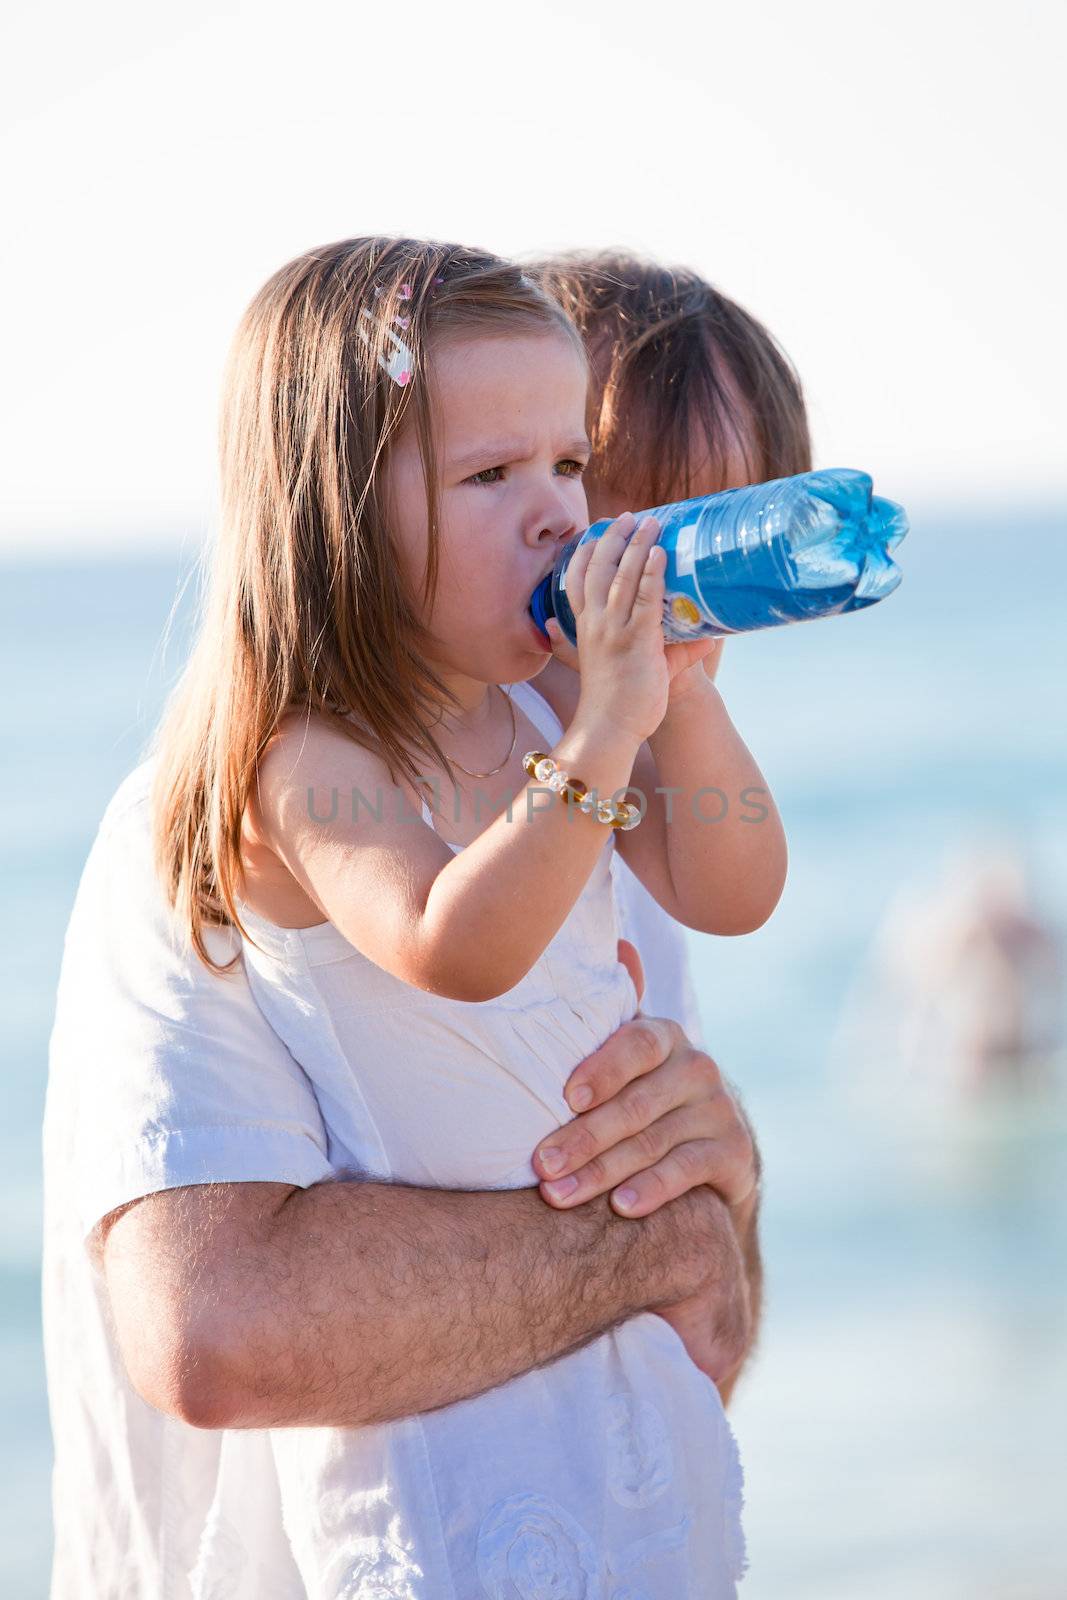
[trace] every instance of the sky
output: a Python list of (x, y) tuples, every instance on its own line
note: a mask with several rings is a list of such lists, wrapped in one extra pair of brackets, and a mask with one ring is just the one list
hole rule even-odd
[(765, 322), (799, 368), (810, 403), (817, 464), (866, 468), (880, 491), (911, 506), (1066, 503), (1062, 189), (1064, 12), (1057, 3), (758, 1), (727, 5), (545, 3), (520, 10), (490, 3), (363, 8), (349, 4), (138, 4), (20, 6), (0, 30), (4, 345), (0, 553), (194, 545), (213, 529), (217, 502), (215, 432), (226, 345), (251, 294), (285, 261), (316, 244), (375, 231), (456, 240), (509, 254), (615, 244), (695, 268)]

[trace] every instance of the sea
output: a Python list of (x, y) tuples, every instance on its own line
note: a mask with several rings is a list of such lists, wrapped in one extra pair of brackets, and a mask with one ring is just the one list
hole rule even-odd
[[(897, 907), (894, 940), (910, 941), (900, 897), (934, 901), (951, 864), (1007, 850), (1026, 865), (1033, 917), (1053, 944), (1067, 939), (1067, 507), (914, 514), (897, 556), (904, 580), (889, 598), (862, 612), (740, 636), (727, 642), (717, 683), (775, 798), (789, 837), (789, 882), (768, 924), (740, 939), (688, 934), (706, 1046), (739, 1094), (756, 1128), (765, 1166), (762, 1230), (766, 1285), (760, 1340), (729, 1410), (746, 1471), (747, 1600), (1062, 1600), (1067, 1594), (1067, 1100), (1062, 1052), (1054, 1041), (1038, 1076), (967, 1091), (935, 1050), (917, 1069), (895, 1024), (912, 1001), (883, 983), (886, 921)], [(47, 1596), (51, 1541), (51, 1445), (40, 1335), (41, 1127), (49, 1035), (65, 927), (98, 819), (119, 781), (135, 766), (188, 650), (196, 604), (193, 550), (105, 556), (45, 554), (0, 562), (0, 659), (7, 688), (0, 713), (7, 778), (0, 793), (5, 1114), (0, 1125), (4, 1202), (0, 1210), (5, 1491), (0, 1496), (0, 1594), (21, 1600)]]

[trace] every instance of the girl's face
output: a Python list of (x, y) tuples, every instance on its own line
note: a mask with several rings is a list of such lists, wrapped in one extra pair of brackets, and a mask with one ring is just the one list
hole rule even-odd
[[(482, 703), (486, 684), (529, 680), (552, 658), (526, 609), (536, 585), (552, 569), (561, 546), (589, 524), (581, 475), (590, 455), (585, 426), (587, 367), (564, 333), (546, 332), (454, 339), (433, 353), (429, 382), (439, 471), (439, 570), (437, 594), (422, 622), (430, 630), (432, 662), (450, 689), (472, 711)], [(391, 522), (409, 595), (420, 599), (428, 546), (426, 489), (414, 426), (408, 426), (391, 448), (386, 474)]]

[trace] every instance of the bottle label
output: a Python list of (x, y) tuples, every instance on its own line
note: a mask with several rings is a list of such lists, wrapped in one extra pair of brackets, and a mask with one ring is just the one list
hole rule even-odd
[(663, 528), (660, 541), (667, 554), (664, 578), (663, 631), (667, 642), (682, 642), (702, 637), (707, 623), (716, 621), (697, 586), (696, 553), (699, 519), (690, 520), (675, 529), (666, 518), (667, 525)]
[[(703, 500), (660, 507), (647, 514), (656, 516), (661, 526), (660, 542), (667, 556), (664, 572), (663, 632), (666, 642), (684, 642), (705, 636), (708, 623), (725, 632), (733, 630), (724, 627), (706, 601), (698, 586), (697, 555), (700, 518), (694, 515), (694, 505), (703, 508)], [(599, 537), (609, 525), (608, 519), (601, 519), (575, 541), (575, 547), (588, 537)], [(566, 565), (559, 579), (559, 590), (566, 595)]]
[(663, 623), (665, 634), (672, 643), (700, 637), (704, 620), (700, 611), (694, 601), (685, 592), (667, 591), (664, 597)]
[(678, 577), (695, 577), (696, 536), (699, 522), (693, 521), (679, 530), (674, 541), (674, 562), (675, 572)]

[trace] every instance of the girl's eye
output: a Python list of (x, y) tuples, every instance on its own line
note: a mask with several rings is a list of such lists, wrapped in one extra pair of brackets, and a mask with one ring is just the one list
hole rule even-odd
[[(469, 477), (467, 482), (477, 485), (495, 483), (499, 481), (499, 477), (492, 476), (502, 474), (504, 469), (500, 467), (493, 467), (481, 471)], [(569, 471), (566, 476), (579, 477), (585, 469), (585, 464), (569, 458), (558, 465), (574, 470)]]

